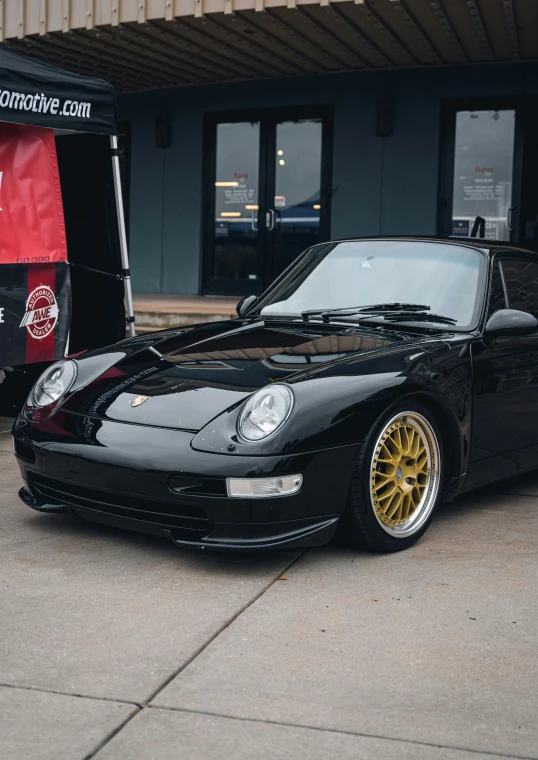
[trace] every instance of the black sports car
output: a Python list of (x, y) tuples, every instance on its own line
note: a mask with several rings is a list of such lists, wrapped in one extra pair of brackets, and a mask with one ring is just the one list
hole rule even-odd
[(245, 298), (238, 306), (239, 319), (153, 333), (65, 360), (51, 367), (39, 378), (13, 428), (14, 447), (25, 483), (19, 494), (26, 505), (43, 512), (68, 511), (87, 519), (169, 537), (177, 544), (209, 549), (261, 549), (324, 544), (338, 528), (355, 546), (376, 551), (395, 551), (412, 545), (427, 529), (438, 503), (463, 491), (538, 467), (538, 276), (538, 255), (490, 241), (387, 238), (343, 241), (317, 245), (304, 252), (262, 296)]

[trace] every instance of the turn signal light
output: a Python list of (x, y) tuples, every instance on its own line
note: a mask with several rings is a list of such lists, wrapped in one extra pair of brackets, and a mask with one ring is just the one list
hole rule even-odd
[(227, 491), (229, 497), (242, 498), (266, 498), (291, 495), (297, 493), (301, 488), (303, 481), (303, 476), (299, 474), (279, 477), (259, 478), (227, 478)]

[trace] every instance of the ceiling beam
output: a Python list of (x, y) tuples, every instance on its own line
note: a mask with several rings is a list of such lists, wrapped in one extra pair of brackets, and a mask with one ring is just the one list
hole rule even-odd
[[(265, 48), (261, 54), (252, 43), (247, 53), (245, 49), (244, 40), (234, 32), (233, 34), (225, 22), (213, 15), (206, 15), (203, 20), (191, 21), (181, 21), (180, 26), (185, 26), (201, 35), (209, 42), (216, 44), (230, 52), (240, 60), (242, 65), (254, 71), (257, 76), (267, 76), (267, 52)], [(223, 40), (223, 35), (233, 38)], [(275, 71), (275, 66), (269, 63), (270, 67)], [(276, 68), (277, 75), (281, 72)], [(204, 29), (199, 28), (204, 23)]]
[(443, 62), (441, 55), (430, 37), (425, 30), (402, 0), (390, 0), (393, 8), (399, 15), (408, 28), (417, 36), (426, 55), (437, 64), (442, 64)]
[[(246, 12), (237, 12), (236, 16), (251, 29), (262, 35), (267, 41), (267, 45), (271, 46), (270, 51), (274, 56), (274, 49), (277, 48), (279, 52), (278, 55), (281, 61), (290, 64), (290, 52), (292, 57), (291, 63), (296, 69), (298, 73), (311, 74), (318, 66), (318, 62), (302, 51), (297, 50), (295, 47), (286, 44), (280, 36), (268, 29), (268, 24), (271, 23), (267, 14), (258, 12), (255, 16)], [(297, 59), (302, 60), (304, 63), (297, 63)]]
[(359, 43), (363, 45), (373, 58), (381, 59), (384, 66), (389, 66), (393, 64), (392, 59), (361, 29), (358, 26), (352, 18), (344, 12), (344, 7), (342, 3), (332, 3), (327, 8), (326, 12), (332, 15), (342, 23), (347, 25), (349, 29), (354, 35)]
[[(288, 34), (302, 40), (306, 44), (314, 50), (314, 61), (316, 49), (319, 55), (319, 49), (323, 50), (323, 55), (334, 62), (339, 70), (345, 69), (346, 65), (341, 60), (336, 53), (329, 51), (324, 47), (321, 47), (318, 42), (313, 40), (303, 31), (304, 26), (300, 21), (297, 26), (288, 20), (290, 14), (286, 13), (278, 13), (273, 9), (267, 9), (268, 16), (275, 22)], [(295, 10), (296, 18), (303, 18), (311, 29), (314, 26), (308, 18), (300, 15), (298, 10)], [(328, 67), (324, 63), (324, 67), (327, 72), (335, 70)], [(318, 56), (318, 66), (319, 64), (319, 58)]]
[(155, 56), (151, 50), (149, 55), (144, 46), (137, 41), (136, 52), (136, 57), (133, 56), (134, 48), (126, 39), (126, 32), (121, 25), (119, 34), (100, 28), (99, 36), (83, 31), (74, 31), (70, 33), (76, 38), (75, 49), (80, 45), (97, 57), (111, 58), (116, 65), (139, 72), (143, 69), (149, 73), (164, 85), (171, 81), (171, 73), (185, 84), (192, 84), (199, 81), (197, 70), (192, 71), (192, 67), (180, 70), (169, 63), (164, 69), (161, 61), (155, 60)]
[(386, 23), (373, 7), (364, 0), (355, 0), (355, 7), (360, 13), (371, 25), (375, 27), (379, 34), (386, 40), (388, 47), (395, 46), (408, 57), (412, 64), (418, 65), (419, 61), (416, 56), (401, 39)]
[[(266, 29), (254, 22), (251, 14), (236, 12), (234, 16), (235, 22), (229, 19), (224, 20), (206, 19), (206, 28), (210, 25), (211, 31), (204, 32), (208, 42), (217, 43), (225, 49), (233, 49), (233, 54), (243, 60), (252, 60), (250, 50), (254, 48), (257, 62), (263, 67), (268, 60), (271, 68), (276, 71), (276, 75), (290, 74), (290, 58), (283, 54), (288, 48), (282, 44), (281, 40), (273, 39)], [(249, 47), (247, 52), (245, 48), (246, 37), (250, 38), (256, 35), (263, 35), (264, 43), (256, 46), (252, 40), (248, 39), (247, 43)], [(306, 69), (293, 61), (293, 73), (300, 73)], [(231, 37), (232, 31), (230, 27), (233, 22), (233, 46), (227, 41), (222, 40), (223, 35)], [(194, 23), (186, 22), (189, 30), (200, 31), (194, 28), (199, 26), (200, 22)], [(244, 29), (249, 31), (245, 34), (238, 31), (242, 24)], [(278, 47), (278, 53), (273, 49)]]
[[(265, 29), (270, 26), (280, 30), (284, 34), (281, 38), (284, 44), (288, 46), (310, 64), (312, 68), (307, 73), (312, 74), (321, 71), (331, 71), (327, 67), (322, 64), (319, 59), (319, 54), (316, 47), (309, 38), (299, 32), (292, 26), (290, 31), (290, 26), (284, 23), (279, 16), (271, 9), (267, 9), (263, 12), (264, 20), (263, 28)], [(303, 49), (299, 49), (292, 41), (295, 37), (308, 47), (309, 51), (307, 52)], [(269, 34), (279, 37), (271, 30)]]
[(429, 0), (431, 8), (444, 32), (451, 43), (458, 63), (464, 63), (468, 62), (468, 57), (453, 27), (446, 14), (444, 9), (439, 0)]
[(504, 16), (506, 23), (508, 36), (510, 43), (513, 56), (515, 60), (519, 60), (521, 56), (517, 28), (513, 3), (513, 0), (502, 0)]
[[(370, 68), (370, 66), (357, 52), (344, 41), (333, 31), (327, 26), (322, 23), (311, 15), (310, 6), (301, 5), (296, 8), (298, 13), (307, 23), (314, 34), (319, 34), (326, 38), (329, 45), (335, 45), (349, 54), (358, 62), (357, 68)], [(346, 63), (344, 60), (343, 66), (345, 69)]]
[[(135, 35), (138, 42), (143, 41), (143, 45), (149, 54), (158, 55), (161, 65), (169, 59), (176, 62), (180, 67), (186, 67), (196, 75), (197, 70), (204, 72), (208, 82), (213, 81), (223, 81), (230, 78), (230, 71), (232, 76), (237, 76), (237, 67), (230, 69), (225, 61), (218, 62), (207, 56), (206, 51), (200, 50), (192, 40), (188, 40), (167, 30), (160, 25), (153, 22), (148, 22), (144, 25), (127, 27), (128, 32)], [(168, 44), (162, 39), (171, 40), (172, 44)], [(161, 48), (155, 51), (155, 47)], [(189, 47), (188, 51), (184, 46)]]
[(128, 89), (148, 86), (149, 82), (142, 77), (132, 76), (125, 70), (105, 63), (96, 59), (81, 58), (80, 54), (59, 44), (54, 35), (49, 33), (46, 38), (40, 37), (26, 38), (24, 42), (15, 44), (9, 43), (8, 47), (22, 53), (31, 55), (54, 65), (91, 76), (99, 76), (110, 81), (121, 90), (127, 81)]
[(244, 78), (245, 68), (243, 61), (229, 55), (224, 46), (218, 44), (211, 47), (211, 43), (189, 26), (175, 20), (171, 22), (158, 20), (149, 22), (146, 28), (148, 33), (152, 38), (157, 31), (165, 37), (175, 47), (179, 45), (185, 48), (183, 52), (194, 60), (202, 59), (213, 67), (227, 72), (227, 76)]
[(494, 61), (494, 56), (490, 41), (479, 9), (476, 0), (465, 0), (470, 15), (473, 21), (476, 33), (480, 41), (481, 46), (487, 61)]

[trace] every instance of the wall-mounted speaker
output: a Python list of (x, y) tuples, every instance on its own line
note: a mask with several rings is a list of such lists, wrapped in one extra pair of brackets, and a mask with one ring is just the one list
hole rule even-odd
[(156, 147), (164, 149), (170, 147), (171, 141), (171, 117), (167, 114), (162, 114), (156, 118), (155, 125), (155, 137)]
[(392, 136), (394, 129), (394, 113), (395, 109), (394, 100), (391, 98), (382, 98), (377, 101), (376, 118), (376, 135), (380, 137), (385, 137)]

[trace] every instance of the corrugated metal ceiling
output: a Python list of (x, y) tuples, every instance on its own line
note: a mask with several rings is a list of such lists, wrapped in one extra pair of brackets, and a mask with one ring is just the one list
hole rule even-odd
[(502, 61), (538, 60), (538, 0), (335, 0), (85, 0), (0, 0), (2, 15), (2, 37), (6, 46), (56, 65), (82, 73), (100, 76), (112, 82), (119, 92), (132, 92), (178, 85), (214, 83), (348, 71), (435, 66)]

